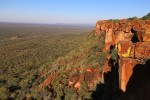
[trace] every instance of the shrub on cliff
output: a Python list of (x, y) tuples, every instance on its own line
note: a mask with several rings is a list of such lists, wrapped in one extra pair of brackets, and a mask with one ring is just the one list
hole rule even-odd
[(75, 89), (73, 88), (69, 88), (67, 85), (64, 89), (64, 94), (65, 92), (64, 99), (67, 100), (77, 100), (78, 95), (77, 94)]
[(93, 93), (89, 92), (88, 88), (88, 84), (84, 81), (83, 81), (80, 88), (78, 92), (79, 96), (83, 98), (83, 99), (87, 99), (87, 100), (91, 99), (91, 94)]
[(117, 50), (113, 50), (111, 54), (112, 54), (111, 59), (115, 62), (119, 61), (118, 60), (118, 51)]
[(134, 20), (139, 19), (135, 16), (133, 17), (128, 18), (128, 20)]
[(150, 13), (149, 13), (141, 18), (144, 20), (149, 20), (150, 18)]
[(119, 23), (119, 19), (109, 19), (110, 22)]

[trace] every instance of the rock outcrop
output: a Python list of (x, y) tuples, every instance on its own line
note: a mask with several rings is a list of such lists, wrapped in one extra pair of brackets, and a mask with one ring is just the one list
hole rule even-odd
[(53, 71), (44, 81), (40, 84), (40, 87), (43, 87), (48, 86), (50, 89), (51, 85), (51, 81), (57, 77), (58, 76), (56, 72), (57, 71)]
[[(106, 20), (98, 21), (96, 24), (95, 29), (95, 33), (96, 35), (100, 34), (105, 33), (105, 45), (103, 49), (104, 52), (109, 51), (109, 52), (115, 49), (116, 50), (118, 51), (118, 55), (115, 56), (119, 56), (119, 58), (117, 62), (114, 63), (118, 63), (119, 83), (119, 88), (124, 92), (126, 92), (126, 89), (130, 79), (133, 74), (133, 70), (135, 66), (141, 64), (141, 65), (145, 64), (146, 60), (148, 60), (150, 57), (150, 20), (139, 20), (141, 19), (130, 21), (132, 20), (128, 20), (122, 19), (124, 20), (110, 21)], [(111, 71), (112, 67), (111, 69), (112, 65), (109, 62), (109, 58), (108, 60), (104, 66), (102, 76), (103, 80), (104, 74), (105, 74)]]
[(100, 80), (102, 75), (101, 74), (99, 68), (93, 68), (95, 69), (87, 68), (85, 72), (81, 74), (75, 74), (70, 76), (69, 82), (69, 86), (72, 87), (76, 88), (77, 90), (81, 88), (80, 87), (82, 83), (83, 82), (87, 82), (87, 87), (88, 85), (89, 90), (93, 90), (91, 89), (94, 88)]

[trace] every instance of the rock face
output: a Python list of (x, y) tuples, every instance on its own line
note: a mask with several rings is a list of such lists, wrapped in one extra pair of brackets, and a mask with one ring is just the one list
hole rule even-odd
[(108, 59), (105, 64), (103, 68), (102, 75), (102, 82), (103, 84), (105, 79), (104, 78), (104, 74), (107, 73), (111, 72), (111, 64), (109, 60), (110, 59)]
[(130, 78), (133, 73), (133, 70), (134, 66), (138, 64), (139, 63), (136, 59), (126, 58), (121, 58), (119, 61), (120, 66), (119, 67), (119, 76), (120, 80), (119, 78), (120, 82), (120, 84), (118, 85), (120, 85), (119, 88), (120, 86), (120, 90), (121, 88), (124, 93), (126, 90), (126, 86)]
[(98, 21), (95, 27), (95, 32), (96, 34), (100, 34), (104, 32), (106, 33), (105, 40), (105, 45), (104, 50), (109, 50), (110, 48), (110, 46), (114, 46), (121, 41), (130, 41), (134, 43), (137, 42), (150, 42), (150, 23), (149, 25), (150, 21), (148, 19), (147, 21), (141, 20), (137, 20), (135, 21), (127, 20), (124, 19), (117, 22), (109, 21), (106, 20)]
[[(133, 75), (133, 69), (137, 66), (145, 64), (146, 59), (150, 59), (150, 20), (136, 20), (130, 21), (132, 20), (128, 20), (122, 19), (124, 20), (114, 21), (109, 21), (105, 20), (101, 21), (98, 21), (95, 27), (95, 34), (100, 34), (105, 33), (105, 47), (104, 45), (103, 51), (111, 51), (115, 48), (118, 52), (119, 59), (118, 60), (116, 63), (118, 63), (119, 83), (119, 88), (124, 92), (126, 92), (127, 86), (129, 83), (129, 81)], [(108, 61), (107, 61), (103, 69), (102, 77), (104, 77), (104, 74), (111, 71), (112, 64), (111, 66)], [(146, 66), (148, 66), (147, 64)]]
[(147, 58), (150, 57), (150, 42), (138, 42), (140, 43), (136, 43), (135, 46), (135, 57), (141, 59)]
[(135, 54), (134, 56), (135, 52), (135, 45), (131, 43), (133, 42), (127, 41), (120, 41), (117, 45), (118, 53), (119, 57), (124, 58), (134, 58)]

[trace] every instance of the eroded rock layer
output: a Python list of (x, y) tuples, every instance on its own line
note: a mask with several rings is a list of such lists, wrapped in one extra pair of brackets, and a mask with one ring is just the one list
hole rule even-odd
[[(135, 66), (145, 64), (146, 60), (148, 60), (150, 57), (150, 20), (136, 20), (130, 21), (132, 20), (127, 20), (123, 19), (123, 20), (112, 21), (104, 20), (101, 21), (101, 20), (96, 23), (95, 30), (95, 34), (100, 34), (105, 33), (105, 45), (103, 49), (103, 51), (110, 51), (114, 50), (114, 49), (118, 51), (118, 54), (119, 58), (117, 62), (119, 67), (118, 69), (119, 77), (119, 86), (122, 91), (125, 92), (130, 79), (133, 74), (133, 70)], [(104, 66), (102, 76), (103, 80), (105, 81), (103, 77), (105, 76), (103, 75), (111, 71), (112, 68), (108, 68), (113, 66), (108, 62), (109, 60), (108, 58), (108, 60)], [(148, 66), (147, 64), (146, 66)], [(111, 53), (110, 54), (111, 56)]]

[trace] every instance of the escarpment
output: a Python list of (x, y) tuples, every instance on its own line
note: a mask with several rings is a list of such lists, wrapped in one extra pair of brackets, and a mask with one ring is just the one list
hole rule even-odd
[[(150, 20), (130, 20), (122, 19), (124, 20), (111, 21), (105, 20), (101, 20), (96, 23), (95, 30), (95, 34), (98, 35), (104, 33), (105, 33), (105, 45), (103, 49), (104, 52), (108, 51), (109, 53), (110, 51), (110, 56), (105, 64), (103, 68), (102, 76), (104, 83), (110, 84), (115, 86), (119, 85), (119, 89), (122, 91), (121, 96), (122, 99), (129, 100), (146, 100), (150, 99), (150, 96), (148, 95), (149, 89), (150, 91), (150, 86), (146, 85), (146, 84), (150, 83), (150, 32)], [(108, 85), (106, 91), (109, 90), (115, 91), (115, 89), (112, 85), (110, 88)], [(117, 59), (114, 59), (114, 51), (118, 52), (115, 55)], [(106, 81), (108, 80), (108, 73), (112, 73), (110, 74), (109, 75), (110, 81)], [(146, 99), (143, 99), (141, 97), (143, 93), (145, 97), (142, 97)], [(118, 80), (118, 84), (116, 83)]]
[(110, 21), (106, 20), (101, 20), (97, 22), (94, 30), (95, 31), (83, 38), (82, 44), (74, 50), (68, 53), (64, 56), (59, 58), (55, 61), (49, 65), (47, 73), (41, 72), (41, 74), (45, 79), (41, 84), (40, 82), (40, 87), (46, 87), (46, 92), (53, 98), (60, 98), (63, 100), (67, 98), (74, 98), (74, 95), (77, 99), (86, 100), (92, 99), (97, 100), (119, 100), (117, 99), (126, 100), (150, 100), (149, 90), (150, 92), (150, 32), (150, 20), (128, 20), (122, 19), (124, 20), (114, 20)]

